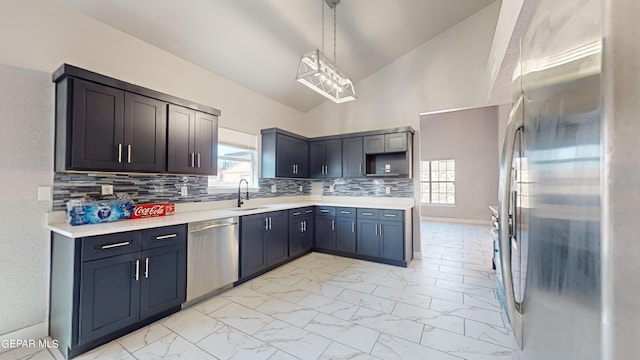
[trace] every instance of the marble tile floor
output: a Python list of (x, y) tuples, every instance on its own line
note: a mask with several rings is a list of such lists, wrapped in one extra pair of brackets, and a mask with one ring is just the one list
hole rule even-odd
[[(161, 359), (361, 359), (506, 360), (518, 359), (515, 341), (494, 294), (495, 277), (491, 265), (492, 244), (488, 226), (422, 222), (422, 260), (413, 260), (408, 269), (317, 253), (309, 254), (237, 287), (77, 357), (78, 360), (110, 359), (134, 360)], [(18, 349), (0, 355), (0, 359), (57, 359), (60, 353), (44, 349)]]

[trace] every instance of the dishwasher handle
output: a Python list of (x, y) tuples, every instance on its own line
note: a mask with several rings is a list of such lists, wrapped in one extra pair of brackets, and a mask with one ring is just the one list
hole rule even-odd
[(199, 228), (195, 229), (190, 231), (190, 233), (194, 233), (199, 232), (210, 229), (237, 225), (239, 223), (235, 222), (229, 222), (231, 223), (227, 223), (213, 224)]

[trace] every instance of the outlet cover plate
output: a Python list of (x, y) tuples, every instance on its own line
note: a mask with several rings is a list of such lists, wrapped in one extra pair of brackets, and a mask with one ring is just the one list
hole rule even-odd
[(101, 185), (101, 194), (104, 195), (112, 195), (114, 191), (113, 185), (108, 184), (106, 185)]

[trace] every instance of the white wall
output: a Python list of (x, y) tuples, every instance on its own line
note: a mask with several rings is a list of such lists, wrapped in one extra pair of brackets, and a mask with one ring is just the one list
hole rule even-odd
[(300, 120), (304, 114), (261, 95), (120, 31), (98, 22), (69, 6), (62, 0), (0, 0), (0, 64), (7, 64), (51, 73), (63, 63), (67, 63), (186, 99), (223, 110), (219, 125), (253, 133), (259, 133), (258, 129), (277, 125), (295, 131), (304, 131)]
[[(47, 335), (47, 327), (49, 240), (43, 216), (52, 204), (35, 202), (37, 185), (51, 185), (53, 177), (52, 127), (54, 122), (53, 102), (54, 92), (50, 74), (64, 62), (223, 110), (219, 125), (257, 134), (261, 128), (276, 126), (303, 133), (305, 129), (301, 120), (303, 114), (148, 44), (96, 21), (75, 10), (61, 0), (0, 0), (0, 63), (34, 70), (38, 72), (6, 66), (0, 67), (0, 155), (0, 174), (4, 191), (3, 204), (0, 208), (0, 224), (2, 236), (0, 243), (0, 287), (3, 293), (0, 297), (0, 337), (12, 332), (11, 338), (39, 338)], [(13, 332), (27, 328), (20, 336)]]
[(51, 186), (53, 169), (53, 87), (48, 73), (17, 68), (0, 64), (0, 155), (0, 180), (3, 190), (0, 212), (0, 287), (0, 338), (6, 333), (25, 328), (33, 327), (30, 331), (45, 336), (47, 329), (44, 323), (47, 317), (49, 268), (49, 238), (44, 226), (46, 212), (50, 210), (51, 202), (36, 202), (36, 192), (38, 184)]
[(421, 138), (421, 160), (439, 160), (454, 159), (456, 167), (455, 181), (456, 205), (423, 205), (421, 215), (425, 217), (448, 218), (463, 220), (490, 221), (488, 206), (497, 204), (498, 194), (498, 135), (498, 106), (487, 107), (425, 115), (421, 116), (421, 124), (420, 128)]

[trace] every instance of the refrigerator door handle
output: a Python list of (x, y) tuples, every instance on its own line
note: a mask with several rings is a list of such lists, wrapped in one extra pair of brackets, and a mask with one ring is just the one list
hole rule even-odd
[(517, 225), (515, 215), (512, 220), (511, 225), (509, 216), (512, 205), (510, 198), (511, 192), (512, 166), (514, 155), (516, 140), (523, 128), (522, 121), (518, 121), (518, 118), (522, 119), (524, 96), (521, 94), (513, 108), (509, 116), (509, 120), (507, 124), (503, 147), (501, 163), (499, 195), (499, 252), (500, 256), (503, 281), (504, 294), (506, 299), (507, 310), (516, 339), (521, 349), (523, 346), (522, 316), (520, 304), (516, 303), (512, 273), (511, 254), (511, 232), (515, 234)]

